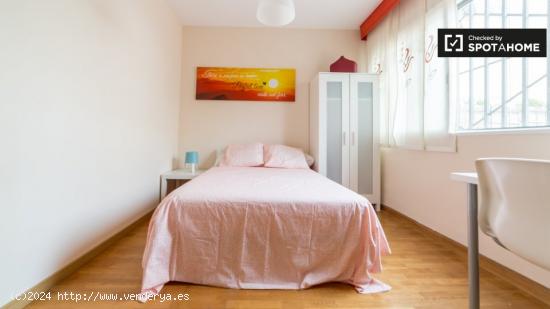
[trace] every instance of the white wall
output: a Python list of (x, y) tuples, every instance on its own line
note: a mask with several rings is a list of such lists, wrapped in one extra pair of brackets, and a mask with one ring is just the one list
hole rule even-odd
[[(357, 60), (360, 42), (358, 30), (312, 30), (257, 28), (184, 27), (183, 34), (184, 41), (183, 52), (182, 95), (180, 122), (180, 139), (179, 150), (181, 154), (188, 150), (199, 150), (202, 166), (210, 166), (214, 161), (214, 151), (230, 143), (258, 141), (269, 143), (281, 143), (303, 148), (307, 150), (309, 146), (308, 135), (308, 84), (317, 72), (329, 70), (329, 66), (342, 55)], [(226, 101), (195, 101), (195, 78), (197, 66), (260, 67), (296, 68), (296, 102), (292, 103)]]
[(178, 20), (163, 1), (143, 0), (50, 0), (46, 1), (2, 0), (0, 4), (0, 212), (0, 305), (7, 303), (12, 295), (30, 288), (154, 207), (159, 194), (159, 174), (171, 168), (172, 158), (177, 150), (178, 114), (179, 110), (182, 36)]
[[(391, 149), (384, 149), (382, 157), (382, 195), (383, 203), (423, 224), (463, 244), (467, 243), (466, 184), (450, 181), (449, 174), (454, 171), (475, 171), (474, 162), (476, 158), (493, 156), (506, 157), (519, 157), (541, 159), (550, 159), (550, 132), (539, 134), (514, 134), (492, 135), (458, 136), (458, 153), (445, 153)], [(492, 240), (480, 233), (480, 247), (481, 253), (498, 262), (550, 288), (550, 273), (518, 257), (495, 244)]]

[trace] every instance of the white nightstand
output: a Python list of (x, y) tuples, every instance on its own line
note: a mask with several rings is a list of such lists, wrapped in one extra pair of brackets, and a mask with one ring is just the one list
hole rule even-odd
[(189, 170), (185, 169), (178, 169), (171, 171), (167, 172), (161, 175), (161, 180), (160, 201), (168, 194), (175, 189), (204, 172), (206, 170), (197, 170), (193, 175)]

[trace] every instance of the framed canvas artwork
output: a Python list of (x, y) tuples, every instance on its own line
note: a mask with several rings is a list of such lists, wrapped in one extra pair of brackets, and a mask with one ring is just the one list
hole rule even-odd
[(295, 69), (273, 68), (240, 68), (218, 67), (197, 67), (196, 78), (196, 100), (229, 100), (254, 101), (295, 102)]

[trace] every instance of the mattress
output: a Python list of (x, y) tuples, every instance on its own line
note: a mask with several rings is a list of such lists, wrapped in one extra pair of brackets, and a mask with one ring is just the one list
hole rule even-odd
[(372, 293), (390, 290), (389, 286), (375, 279), (370, 274), (382, 271), (381, 256), (391, 253), (389, 246), (375, 211), (366, 198), (311, 170), (252, 167), (214, 167), (169, 194), (156, 209), (149, 225), (147, 241), (142, 263), (143, 269), (142, 293), (159, 293), (165, 283), (172, 281), (239, 289), (303, 289), (326, 282), (342, 282), (353, 285), (359, 293)]

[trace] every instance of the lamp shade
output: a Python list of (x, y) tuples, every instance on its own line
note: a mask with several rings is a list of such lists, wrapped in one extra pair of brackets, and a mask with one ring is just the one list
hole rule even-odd
[(269, 26), (282, 26), (286, 25), (290, 23), (294, 20), (295, 16), (295, 9), (294, 5), (293, 0), (260, 0), (258, 5), (257, 12), (257, 19), (263, 24)]
[(196, 151), (187, 151), (185, 155), (185, 163), (188, 164), (197, 164), (199, 159), (198, 156), (198, 152)]

